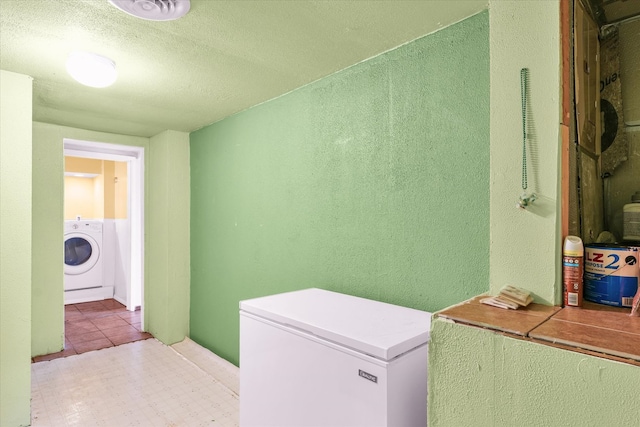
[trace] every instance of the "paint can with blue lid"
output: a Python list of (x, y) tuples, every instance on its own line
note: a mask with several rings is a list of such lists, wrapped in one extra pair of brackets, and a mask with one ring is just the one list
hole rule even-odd
[(602, 304), (621, 307), (631, 307), (633, 298), (637, 291), (640, 278), (639, 247), (604, 244), (586, 244), (585, 249), (584, 294), (585, 300)]

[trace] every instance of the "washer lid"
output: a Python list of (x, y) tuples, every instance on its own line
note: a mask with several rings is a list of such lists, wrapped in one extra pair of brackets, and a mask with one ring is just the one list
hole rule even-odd
[(287, 326), (293, 327), (377, 358), (388, 361), (404, 353), (429, 341), (431, 313), (324, 290), (313, 288), (243, 301), (239, 302), (241, 310)]

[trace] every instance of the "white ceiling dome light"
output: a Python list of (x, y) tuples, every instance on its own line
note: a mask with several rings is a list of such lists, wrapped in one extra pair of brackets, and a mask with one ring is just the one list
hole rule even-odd
[(110, 3), (119, 9), (129, 14), (146, 20), (161, 21), (175, 20), (180, 18), (189, 12), (190, 8), (190, 0), (109, 0)]
[(117, 77), (117, 73), (115, 63), (108, 58), (93, 53), (85, 52), (72, 52), (67, 59), (66, 66), (68, 73), (76, 80), (84, 85), (99, 88), (103, 88), (112, 85), (115, 81)]

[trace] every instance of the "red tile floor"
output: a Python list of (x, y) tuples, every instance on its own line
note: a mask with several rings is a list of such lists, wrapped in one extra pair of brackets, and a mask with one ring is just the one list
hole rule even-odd
[(114, 346), (135, 341), (152, 338), (151, 334), (141, 331), (141, 323), (140, 310), (132, 312), (126, 310), (125, 306), (113, 299), (66, 305), (65, 310), (65, 347), (63, 351), (46, 355), (34, 357), (33, 362), (44, 361)]

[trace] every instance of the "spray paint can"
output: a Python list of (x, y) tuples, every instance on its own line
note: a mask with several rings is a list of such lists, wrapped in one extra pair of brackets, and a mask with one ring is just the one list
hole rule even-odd
[(564, 306), (581, 307), (583, 302), (583, 282), (584, 260), (584, 248), (582, 240), (576, 236), (566, 236), (563, 247), (563, 284)]

